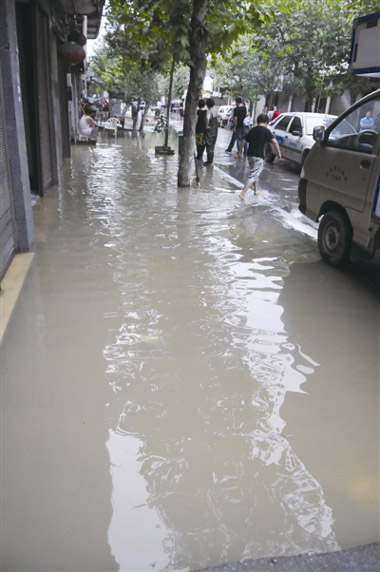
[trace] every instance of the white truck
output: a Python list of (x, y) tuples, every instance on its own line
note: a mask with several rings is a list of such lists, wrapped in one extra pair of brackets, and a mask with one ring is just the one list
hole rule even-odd
[[(327, 127), (315, 127), (313, 135), (316, 142), (305, 161), (298, 188), (300, 211), (313, 220), (320, 221), (318, 232), (318, 246), (322, 257), (331, 264), (337, 266), (349, 261), (352, 245), (368, 257), (372, 257), (380, 246), (380, 89), (369, 94), (349, 108)], [(355, 19), (352, 41), (351, 64), (353, 73), (375, 77), (380, 77), (380, 12)]]

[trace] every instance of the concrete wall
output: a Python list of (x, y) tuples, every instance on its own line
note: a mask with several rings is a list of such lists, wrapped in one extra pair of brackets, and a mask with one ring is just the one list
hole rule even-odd
[(58, 58), (58, 44), (56, 35), (51, 32), (50, 35), (51, 49), (50, 53), (51, 69), (51, 76), (52, 96), (54, 111), (53, 116), (55, 136), (57, 164), (58, 171), (62, 168), (64, 161), (62, 134), (62, 125), (61, 108), (59, 101), (63, 94), (60, 93)]

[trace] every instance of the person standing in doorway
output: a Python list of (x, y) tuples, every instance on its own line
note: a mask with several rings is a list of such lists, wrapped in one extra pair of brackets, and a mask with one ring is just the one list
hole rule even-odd
[(197, 160), (202, 160), (205, 147), (205, 134), (207, 127), (207, 110), (206, 105), (204, 99), (199, 99), (198, 104), (197, 118), (196, 129), (196, 136)]
[(254, 184), (254, 194), (258, 195), (258, 179), (264, 167), (264, 148), (266, 143), (272, 143), (276, 150), (278, 159), (281, 159), (281, 152), (277, 141), (267, 126), (269, 122), (269, 117), (265, 114), (260, 114), (257, 119), (257, 125), (250, 130), (243, 138), (239, 148), (237, 158), (241, 160), (241, 154), (245, 144), (248, 143), (248, 158), (250, 169), (250, 173), (247, 181), (244, 186), (243, 190), (239, 196), (243, 200), (245, 199), (245, 195), (249, 188)]
[(207, 157), (207, 161), (203, 164), (206, 166), (209, 166), (213, 164), (214, 152), (215, 144), (217, 139), (218, 129), (218, 120), (217, 115), (214, 109), (215, 102), (213, 98), (209, 98), (206, 102), (207, 110), (207, 128), (205, 132), (205, 141)]

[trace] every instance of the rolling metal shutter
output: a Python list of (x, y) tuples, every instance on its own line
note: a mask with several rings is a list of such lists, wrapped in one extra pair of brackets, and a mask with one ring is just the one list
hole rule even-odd
[(1, 72), (0, 74), (0, 280), (2, 279), (9, 265), (16, 248), (12, 196), (12, 190), (9, 169), (6, 143), (6, 139), (3, 103), (3, 95), (1, 81)]

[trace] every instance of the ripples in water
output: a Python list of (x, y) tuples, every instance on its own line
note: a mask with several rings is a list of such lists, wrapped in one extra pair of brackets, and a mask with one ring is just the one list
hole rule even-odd
[[(108, 381), (115, 390), (115, 421), (108, 444), (112, 464), (114, 513), (109, 532), (111, 546), (123, 569), (198, 568), (251, 557), (337, 549), (331, 510), (326, 504), (321, 487), (293, 451), (279, 412), (288, 391), (300, 392), (307, 375), (318, 365), (301, 353), (285, 332), (278, 298), (288, 266), (283, 257), (252, 256), (252, 239), (258, 251), (267, 244), (256, 214), (243, 219), (235, 214), (236, 204), (226, 202), (221, 209), (220, 196), (214, 192), (178, 191), (169, 181), (174, 179), (168, 161), (150, 160), (144, 163), (144, 177), (121, 166), (121, 174), (115, 174), (115, 201), (107, 199), (99, 212), (110, 239), (107, 245), (113, 255), (110, 261), (120, 293), (119, 315), (123, 317), (113, 343), (105, 348)], [(96, 178), (92, 183), (95, 201), (101, 196)], [(140, 189), (137, 197), (133, 185), (135, 176)], [(157, 179), (168, 181), (157, 190)], [(105, 164), (113, 159), (105, 154)], [(118, 187), (125, 181), (123, 193)]]

